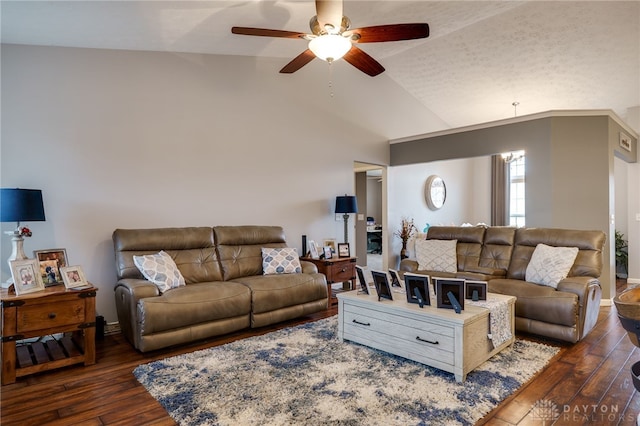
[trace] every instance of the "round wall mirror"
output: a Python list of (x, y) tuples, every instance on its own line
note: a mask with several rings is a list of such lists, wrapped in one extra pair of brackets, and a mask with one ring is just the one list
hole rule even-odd
[(431, 175), (427, 179), (425, 187), (425, 196), (428, 207), (432, 210), (438, 210), (443, 206), (446, 199), (446, 187), (444, 182), (442, 178), (436, 175)]

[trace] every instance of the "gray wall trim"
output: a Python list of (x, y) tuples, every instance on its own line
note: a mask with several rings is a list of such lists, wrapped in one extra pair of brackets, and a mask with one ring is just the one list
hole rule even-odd
[[(613, 245), (615, 203), (613, 182), (613, 156), (617, 155), (629, 162), (637, 162), (637, 136), (605, 110), (601, 115), (590, 112), (583, 115), (572, 113), (566, 115), (554, 114), (525, 121), (507, 122), (503, 125), (463, 129), (458, 132), (419, 137), (414, 140), (392, 143), (390, 147), (390, 165), (395, 166), (481, 156), (522, 149), (526, 151), (526, 198), (525, 205), (527, 226), (601, 230), (607, 234), (608, 242), (604, 249), (604, 266), (601, 278), (604, 299), (612, 298), (615, 291), (615, 259)], [(619, 145), (619, 131), (623, 131), (632, 138), (632, 152), (621, 152)]]

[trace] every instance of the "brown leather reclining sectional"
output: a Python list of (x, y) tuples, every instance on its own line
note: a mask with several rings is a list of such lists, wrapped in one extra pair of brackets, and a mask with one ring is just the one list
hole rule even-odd
[[(427, 239), (457, 240), (456, 248), (458, 272), (452, 273), (418, 270), (418, 261), (410, 259), (401, 260), (400, 271), (424, 274), (436, 277), (453, 277), (488, 281), (488, 292), (516, 296), (515, 326), (517, 330), (570, 342), (577, 342), (587, 335), (596, 323), (602, 293), (599, 280), (603, 266), (602, 251), (606, 237), (602, 231), (592, 231), (544, 228), (476, 227), (433, 227), (428, 230)], [(525, 273), (533, 252), (539, 243), (557, 247), (578, 247), (579, 252), (568, 276), (559, 283), (557, 289), (525, 281)]]
[[(273, 226), (219, 226), (205, 227), (148, 229), (116, 229), (113, 234), (118, 282), (115, 288), (117, 314), (122, 333), (135, 348), (144, 352), (224, 334), (249, 327), (256, 328), (321, 311), (327, 309), (327, 288), (325, 276), (318, 273), (315, 264), (301, 261), (302, 274), (263, 275), (261, 247), (287, 247), (282, 227)], [(162, 249), (174, 259), (187, 284), (160, 294), (157, 286), (144, 278), (133, 262), (133, 256), (158, 253)]]

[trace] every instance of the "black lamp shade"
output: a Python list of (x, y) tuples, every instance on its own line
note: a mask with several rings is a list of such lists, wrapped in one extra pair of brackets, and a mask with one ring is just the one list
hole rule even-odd
[(45, 217), (42, 194), (42, 190), (24, 189), (2, 188), (0, 191), (0, 222), (45, 221)]
[(344, 195), (346, 196), (336, 196), (336, 202), (335, 213), (358, 213), (357, 200), (356, 196), (350, 196)]

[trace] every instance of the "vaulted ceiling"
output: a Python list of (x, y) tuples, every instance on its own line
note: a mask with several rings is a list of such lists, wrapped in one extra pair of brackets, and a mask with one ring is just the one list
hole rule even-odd
[[(640, 110), (640, 1), (373, 1), (345, 0), (344, 13), (356, 27), (396, 23), (428, 22), (431, 32), (427, 39), (386, 43), (372, 43), (359, 46), (386, 67), (386, 73), (373, 79), (389, 79), (440, 120), (429, 131), (480, 123), (521, 115), (559, 109), (611, 109), (638, 130)], [(273, 74), (307, 47), (304, 40), (233, 35), (230, 30), (232, 26), (258, 27), (309, 33), (309, 20), (315, 13), (314, 1), (304, 0), (257, 1), (6, 1), (1, 2), (2, 43), (195, 53), (278, 58)], [(328, 66), (317, 59), (294, 74), (296, 78), (318, 78), (310, 69)], [(340, 63), (341, 72), (352, 74), (351, 79), (372, 79), (345, 63)], [(367, 90), (375, 90), (375, 84), (367, 83)], [(516, 111), (512, 102), (519, 103)]]

